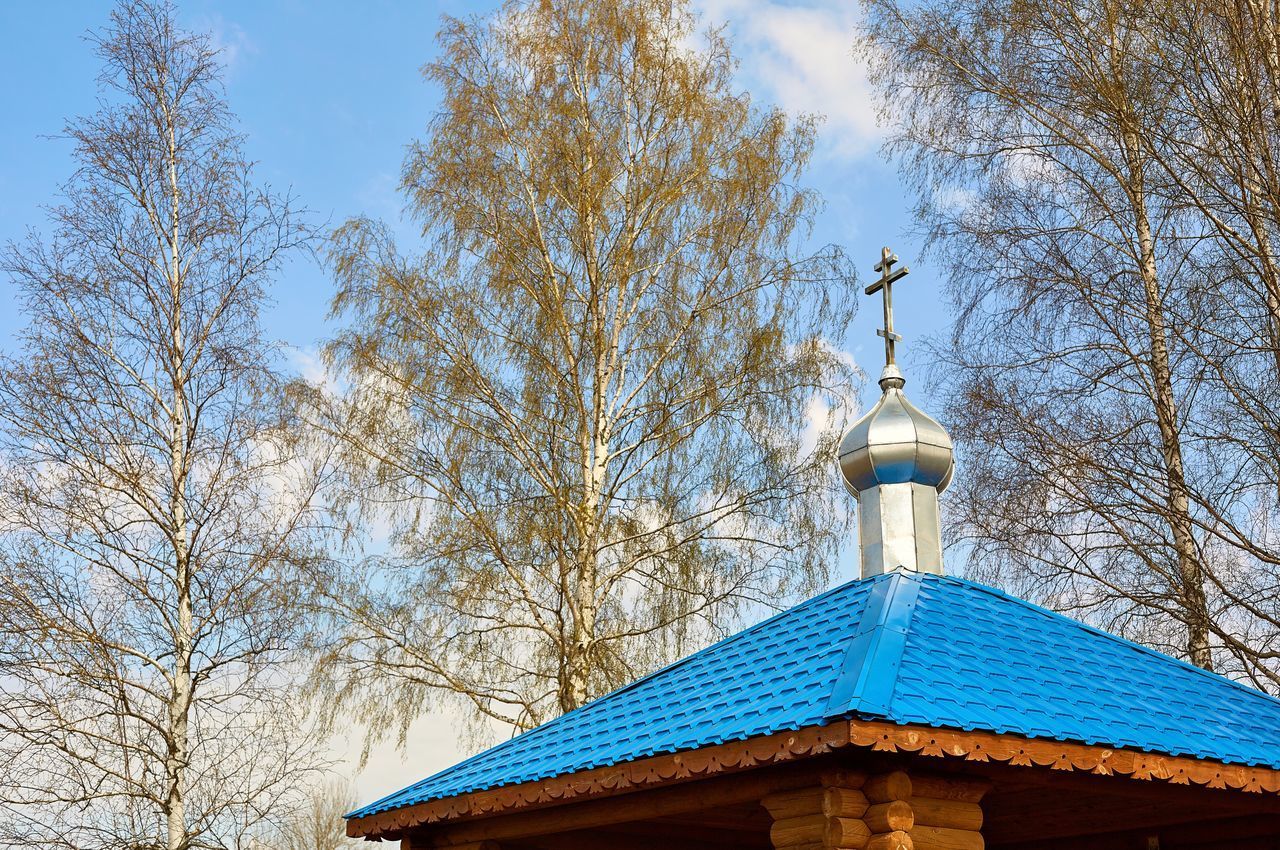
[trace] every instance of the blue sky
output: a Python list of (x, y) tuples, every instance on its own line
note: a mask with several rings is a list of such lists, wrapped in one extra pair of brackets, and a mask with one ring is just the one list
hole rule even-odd
[[(438, 99), (418, 69), (435, 54), (434, 36), (441, 14), (485, 13), (496, 4), (440, 0), (385, 2), (178, 0), (182, 24), (211, 33), (223, 50), (229, 101), (239, 118), (260, 178), (292, 193), (321, 220), (336, 224), (359, 213), (395, 221), (402, 207), (395, 183), (406, 144), (422, 134)], [(921, 336), (946, 332), (947, 311), (937, 276), (917, 261), (917, 245), (907, 237), (909, 200), (899, 182), (896, 168), (879, 154), (882, 135), (862, 71), (851, 52), (857, 15), (852, 0), (812, 0), (808, 3), (741, 0), (695, 0), (706, 22), (726, 23), (742, 64), (738, 82), (760, 102), (827, 116), (807, 181), (827, 199), (813, 236), (815, 243), (836, 242), (852, 254), (867, 279), (882, 244), (890, 244), (915, 270), (895, 291), (896, 325), (907, 341), (900, 351), (913, 399), (937, 414), (924, 384)], [(29, 228), (44, 228), (42, 206), (56, 200), (57, 188), (72, 172), (69, 144), (54, 138), (68, 118), (93, 111), (98, 63), (83, 33), (106, 24), (107, 3), (0, 3), (0, 245), (21, 238)], [(295, 366), (305, 371), (317, 344), (332, 332), (326, 321), (332, 282), (314, 260), (300, 257), (283, 269), (273, 292), (275, 304), (265, 317), (268, 333), (292, 347)], [(416, 779), (456, 758), (456, 739), (446, 722), (427, 722), (415, 734), (417, 757), (408, 763), (394, 753), (377, 754), (361, 781), (362, 796)], [(874, 400), (883, 345), (874, 333), (880, 317), (879, 301), (860, 296), (864, 306), (841, 344), (870, 375), (863, 402)], [(11, 349), (21, 321), (11, 284), (0, 280), (0, 348)], [(855, 568), (850, 545), (836, 578), (851, 579)]]
[[(486, 13), (495, 4), (439, 0), (432, 2), (221, 2), (185, 0), (178, 5), (184, 25), (210, 32), (223, 50), (230, 103), (240, 119), (260, 177), (291, 192), (322, 221), (337, 223), (356, 213), (396, 220), (402, 207), (395, 183), (405, 145), (423, 132), (437, 99), (418, 71), (435, 53), (434, 35), (441, 14)], [(866, 277), (882, 243), (891, 244), (916, 270), (897, 290), (897, 326), (907, 337), (905, 356), (908, 373), (923, 376), (912, 341), (946, 328), (936, 276), (914, 261), (916, 247), (906, 238), (907, 202), (894, 166), (880, 157), (875, 111), (851, 48), (856, 18), (847, 0), (815, 0), (808, 4), (735, 0), (699, 0), (705, 21), (727, 23), (742, 63), (738, 81), (760, 101), (827, 116), (808, 180), (828, 201), (814, 234), (815, 242), (837, 242), (851, 252)], [(67, 119), (93, 110), (98, 63), (83, 33), (106, 23), (106, 3), (24, 4), (0, 4), (0, 115), (0, 244), (21, 238), (28, 228), (44, 227), (42, 205), (55, 201), (58, 186), (72, 171), (69, 144), (55, 137)], [(300, 361), (331, 331), (324, 321), (332, 283), (314, 260), (299, 257), (281, 273), (274, 291), (275, 305), (266, 318), (269, 333), (300, 350)], [(864, 297), (864, 308), (843, 344), (874, 377), (878, 367), (878, 304)], [(21, 320), (7, 280), (0, 295), (0, 347), (9, 348)], [(917, 400), (929, 401), (920, 379), (910, 387)]]

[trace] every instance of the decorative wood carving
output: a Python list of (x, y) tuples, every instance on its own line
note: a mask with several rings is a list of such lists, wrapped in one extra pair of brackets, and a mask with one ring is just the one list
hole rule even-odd
[[(1182, 757), (1156, 755), (1130, 750), (1024, 738), (1013, 735), (936, 729), (877, 721), (850, 720), (713, 746), (511, 786), (484, 790), (417, 804), (348, 821), (348, 836), (376, 839), (395, 836), (414, 827), (562, 803), (580, 798), (597, 798), (805, 758), (848, 746), (980, 762), (997, 761), (1012, 765), (1125, 776), (1133, 779), (1234, 789), (1254, 793), (1280, 793), (1280, 771), (1262, 767), (1246, 767)], [(916, 790), (915, 796), (934, 798), (941, 795)]]
[(614, 766), (602, 767), (538, 781), (474, 792), (444, 799), (424, 802), (347, 821), (347, 834), (352, 837), (379, 838), (415, 827), (456, 819), (477, 817), (530, 807), (557, 803), (580, 797), (597, 797), (799, 759), (828, 752), (848, 744), (848, 723), (841, 721), (826, 726), (790, 731), (668, 755), (652, 757)]
[(916, 753), (927, 756), (958, 757), (971, 761), (1001, 761), (1012, 765), (1044, 767), (1056, 770), (1088, 772), (1103, 775), (1121, 775), (1140, 780), (1162, 780), (1177, 784), (1195, 784), (1213, 788), (1228, 788), (1255, 793), (1280, 793), (1280, 771), (1263, 767), (1246, 767), (1184, 757), (1165, 756), (1135, 751), (982, 732), (955, 731), (871, 721), (852, 720), (848, 736), (851, 744), (879, 751)]

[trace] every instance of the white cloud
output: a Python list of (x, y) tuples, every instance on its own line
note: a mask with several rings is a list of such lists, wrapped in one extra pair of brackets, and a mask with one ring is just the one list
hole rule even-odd
[(878, 143), (883, 135), (877, 121), (875, 100), (867, 81), (865, 63), (854, 56), (853, 45), (859, 17), (856, 4), (845, 0), (815, 0), (799, 4), (745, 0), (696, 0), (706, 25), (727, 23), (735, 53), (741, 61), (740, 82), (763, 99), (772, 102), (791, 113), (819, 113), (827, 118), (820, 134), (826, 146), (845, 154), (864, 152)]
[(977, 199), (976, 195), (971, 189), (958, 187), (945, 187), (933, 194), (932, 199), (933, 203), (943, 210), (958, 215), (967, 212)]
[(1005, 155), (1003, 163), (1005, 172), (1014, 185), (1024, 187), (1038, 186), (1055, 182), (1060, 176), (1062, 170), (1052, 156), (1030, 148), (1020, 147), (1010, 151)]
[(805, 424), (800, 436), (800, 457), (806, 457), (816, 449), (820, 437), (833, 427), (848, 427), (860, 413), (859, 396), (860, 388), (866, 379), (866, 374), (857, 363), (853, 354), (840, 348), (828, 339), (819, 339), (819, 345), (848, 368), (854, 376), (855, 384), (847, 394), (843, 393), (834, 398), (815, 392), (805, 403)]
[(288, 346), (288, 356), (291, 363), (302, 378), (309, 383), (317, 385), (325, 385), (328, 380), (327, 370), (317, 348), (313, 346)]
[(328, 395), (339, 395), (345, 389), (335, 374), (327, 368), (318, 349), (313, 346), (290, 346), (286, 348), (288, 362), (298, 376), (308, 383), (321, 389)]
[[(818, 346), (840, 362), (860, 381), (865, 379), (865, 373), (858, 364), (854, 354), (841, 348), (830, 340), (821, 336), (817, 341)], [(856, 397), (852, 402), (856, 404)]]
[(211, 16), (202, 18), (193, 25), (192, 30), (209, 34), (211, 45), (217, 52), (225, 74), (230, 75), (241, 61), (247, 57), (258, 53), (259, 49), (240, 25), (226, 19), (220, 14), (215, 13)]

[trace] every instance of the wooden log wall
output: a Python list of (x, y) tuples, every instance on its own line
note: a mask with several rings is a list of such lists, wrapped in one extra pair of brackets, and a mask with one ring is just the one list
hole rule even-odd
[(870, 776), (847, 771), (824, 774), (820, 785), (766, 796), (762, 802), (774, 820), (770, 834), (774, 850), (983, 850), (981, 798), (987, 789), (986, 783), (959, 778), (920, 775), (912, 776), (902, 770)]
[(870, 804), (861, 789), (867, 778), (864, 774), (846, 771), (834, 771), (822, 775), (820, 785), (768, 795), (762, 802), (773, 818), (770, 836), (774, 847), (780, 850), (823, 850), (827, 848), (865, 848), (870, 832), (863, 818)]

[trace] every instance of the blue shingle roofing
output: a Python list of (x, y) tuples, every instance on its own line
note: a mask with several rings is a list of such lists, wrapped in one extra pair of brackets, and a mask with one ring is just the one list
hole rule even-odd
[(852, 717), (1079, 742), (1280, 769), (1280, 700), (984, 586), (960, 579), (915, 573), (892, 573), (840, 586), (607, 695), (348, 815), (361, 817), (420, 802), (730, 741)]

